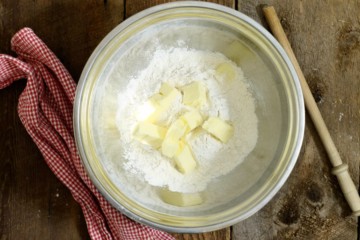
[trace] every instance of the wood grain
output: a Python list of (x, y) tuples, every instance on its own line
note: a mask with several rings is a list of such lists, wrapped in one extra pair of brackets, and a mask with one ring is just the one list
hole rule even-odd
[[(144, 1), (136, 0), (132, 0), (130, 1), (126, 1), (126, 15), (125, 13), (126, 18), (127, 18), (133, 15), (138, 12), (153, 6), (165, 3), (171, 2), (175, 2), (177, 0), (148, 0)], [(208, 0), (205, 2), (211, 2), (220, 4), (231, 8), (235, 8), (235, 0)]]
[(11, 53), (10, 48), (10, 39), (20, 28), (27, 27), (31, 27), (36, 33), (49, 47), (59, 58), (71, 73), (76, 81), (79, 77), (83, 67), (91, 53), (105, 35), (124, 19), (124, 8), (123, 1), (116, 0), (96, 1), (65, 0), (57, 1), (38, 1), (16, 0), (2, 0), (0, 3), (0, 29), (1, 33), (0, 44), (1, 53)]
[[(359, 181), (359, 129), (360, 117), (358, 92), (360, 88), (358, 78), (360, 74), (360, 51), (359, 18), (356, 12), (360, 11), (358, 1), (347, 1), (347, 4), (342, 4), (338, 1), (323, 2), (319, 1), (282, 1), (239, 1), (238, 8), (258, 21), (263, 24), (263, 17), (257, 10), (261, 4), (269, 4), (274, 5), (283, 25), (315, 99), (343, 160), (350, 166), (350, 173), (358, 187)], [(233, 227), (233, 239), (240, 239), (304, 239), (357, 239), (357, 219), (349, 215), (351, 211), (344, 198), (335, 177), (331, 173), (330, 163), (325, 151), (310, 119), (306, 119), (305, 139), (297, 165), (286, 184), (271, 202), (256, 215)]]
[(176, 233), (172, 234), (176, 239), (181, 240), (231, 240), (231, 227), (220, 230), (211, 232), (210, 232), (198, 234), (178, 234)]
[(304, 98), (305, 106), (319, 137), (320, 137), (322, 144), (333, 167), (331, 173), (337, 177), (339, 185), (346, 200), (349, 206), (353, 210), (352, 214), (357, 217), (360, 216), (360, 200), (358, 190), (350, 176), (347, 163), (343, 163), (339, 153), (335, 145), (319, 110), (312, 93), (307, 83), (302, 71), (296, 58), (278, 17), (275, 8), (272, 6), (263, 7), (263, 12), (270, 28), (273, 34), (282, 46), (289, 57), (299, 78), (300, 83)]
[[(260, 4), (271, 4), (275, 6), (308, 83), (342, 158), (350, 166), (350, 174), (358, 186), (359, 181), (360, 117), (360, 99), (358, 95), (360, 91), (360, 27), (359, 15), (360, 5), (356, 0), (349, 0), (345, 3), (339, 0), (323, 1), (304, 0), (300, 1), (282, 0), (212, 0), (230, 7), (236, 7), (259, 22), (264, 23), (263, 18), (257, 9)], [(17, 99), (25, 85), (25, 81), (19, 81), (0, 92), (0, 239), (87, 239), (88, 235), (81, 211), (66, 188), (56, 179), (44, 162), (41, 155), (21, 124), (16, 113)], [(351, 212), (342, 194), (335, 177), (330, 174), (331, 169), (327, 157), (310, 119), (307, 119), (304, 144), (297, 164), (289, 179), (281, 190), (270, 203), (252, 217), (230, 228), (203, 234), (172, 234), (176, 239), (193, 240), (198, 239), (231, 240), (265, 239), (357, 239), (357, 220), (349, 216)], [(0, 2), (0, 52), (10, 54), (10, 38), (16, 31), (25, 26), (31, 27), (55, 53), (62, 61), (75, 79), (78, 79), (85, 62), (101, 39), (114, 27), (124, 19), (146, 8), (169, 1), (165, 0), (126, 0), (85, 1), (73, 0), (49, 1), (4, 0)]]

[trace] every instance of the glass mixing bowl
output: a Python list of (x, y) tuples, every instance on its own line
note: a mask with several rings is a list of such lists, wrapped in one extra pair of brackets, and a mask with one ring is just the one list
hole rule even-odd
[[(83, 70), (76, 94), (74, 114), (75, 135), (78, 149), (83, 163), (91, 179), (98, 189), (115, 208), (135, 220), (163, 230), (175, 232), (201, 232), (219, 229), (236, 223), (252, 215), (269, 202), (284, 183), (295, 165), (302, 143), (304, 128), (304, 107), (302, 93), (294, 69), (284, 51), (273, 37), (260, 25), (248, 17), (230, 8), (205, 2), (175, 2), (150, 8), (126, 20), (109, 33), (94, 51)], [(181, 40), (190, 48), (229, 54), (227, 49), (232, 42), (237, 41), (239, 53), (229, 53), (239, 57), (234, 60), (242, 69), (249, 82), (256, 101), (256, 112), (258, 119), (258, 140), (254, 149), (243, 162), (226, 175), (218, 178), (205, 189), (206, 202), (200, 205), (189, 207), (178, 207), (159, 203), (156, 193), (156, 188), (132, 178), (122, 167), (123, 158), (118, 144), (119, 134), (116, 130), (115, 115), (118, 104), (116, 100), (120, 90), (126, 86), (130, 77), (146, 67), (151, 58), (143, 51), (152, 52), (159, 46), (166, 47), (176, 46)]]

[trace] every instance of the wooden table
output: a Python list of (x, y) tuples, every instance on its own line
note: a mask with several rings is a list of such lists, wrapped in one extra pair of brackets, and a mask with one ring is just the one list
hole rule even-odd
[[(264, 24), (259, 5), (265, 3), (274, 5), (277, 11), (320, 109), (343, 159), (350, 167), (350, 172), (357, 186), (359, 181), (360, 137), (360, 24), (360, 4), (355, 0), (341, 1), (337, 0), (325, 1), (302, 0), (298, 1), (286, 0), (213, 0), (213, 1), (239, 10)], [(18, 98), (25, 85), (25, 81), (18, 81), (0, 92), (0, 239), (89, 239), (81, 210), (68, 191), (55, 177), (45, 164), (43, 158), (20, 122), (16, 110)], [(232, 227), (209, 233), (197, 234), (173, 234), (178, 239), (234, 239), (357, 239), (358, 235), (357, 219), (350, 216), (351, 212), (341, 192), (335, 177), (330, 174), (330, 165), (322, 145), (311, 121), (307, 118), (305, 136), (301, 153), (295, 168), (285, 185), (267, 206), (250, 218)], [(73, 0), (45, 1), (11, 0), (1, 0), (0, 5), (0, 52), (10, 54), (10, 37), (19, 29), (26, 26), (31, 27), (57, 55), (75, 79), (79, 79), (81, 71), (87, 59), (98, 43), (109, 31), (126, 18), (148, 7), (165, 2), (167, 0), (91, 0), (87, 1)]]

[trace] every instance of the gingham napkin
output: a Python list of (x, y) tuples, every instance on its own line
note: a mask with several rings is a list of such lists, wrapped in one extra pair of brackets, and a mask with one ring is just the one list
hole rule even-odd
[(73, 126), (72, 115), (76, 84), (68, 72), (51, 50), (28, 28), (24, 28), (14, 35), (11, 41), (12, 48), (18, 55), (17, 59), (6, 55), (0, 55), (0, 89), (4, 88), (19, 79), (27, 79), (27, 84), (19, 99), (18, 108), (18, 114), (27, 131), (40, 150), (47, 164), (57, 177), (71, 192), (73, 197), (81, 206), (86, 222), (89, 234), (92, 239), (122, 239), (126, 240), (153, 239), (174, 239), (171, 235), (151, 228), (135, 222), (120, 213), (109, 204), (97, 190), (88, 177), (81, 163), (76, 148), (73, 133)]

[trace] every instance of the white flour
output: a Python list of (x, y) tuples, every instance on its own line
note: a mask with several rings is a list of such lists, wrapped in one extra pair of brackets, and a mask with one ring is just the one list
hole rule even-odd
[[(222, 54), (179, 47), (165, 50), (160, 48), (156, 50), (148, 66), (136, 76), (131, 79), (124, 91), (119, 94), (117, 115), (116, 119), (118, 128), (120, 132), (124, 158), (124, 169), (131, 173), (141, 181), (145, 181), (154, 186), (167, 186), (171, 191), (188, 192), (196, 192), (203, 191), (212, 180), (229, 172), (242, 162), (255, 146), (257, 139), (257, 117), (255, 113), (255, 102), (241, 70)], [(133, 129), (138, 124), (137, 113), (140, 107), (149, 97), (158, 92), (162, 82), (166, 82), (173, 86), (179, 87), (194, 81), (200, 81), (208, 88), (208, 103), (201, 107), (200, 111), (205, 116), (217, 116), (232, 123), (234, 130), (234, 135), (227, 144), (223, 144), (204, 132), (200, 131), (197, 136), (188, 140), (197, 163), (197, 169), (185, 175), (177, 171), (172, 160), (165, 157), (158, 151), (133, 139)], [(215, 78), (215, 67), (226, 61), (234, 66), (237, 72), (236, 80), (224, 83), (225, 79)], [(171, 122), (188, 108), (181, 103), (181, 99), (177, 100), (163, 121)]]

